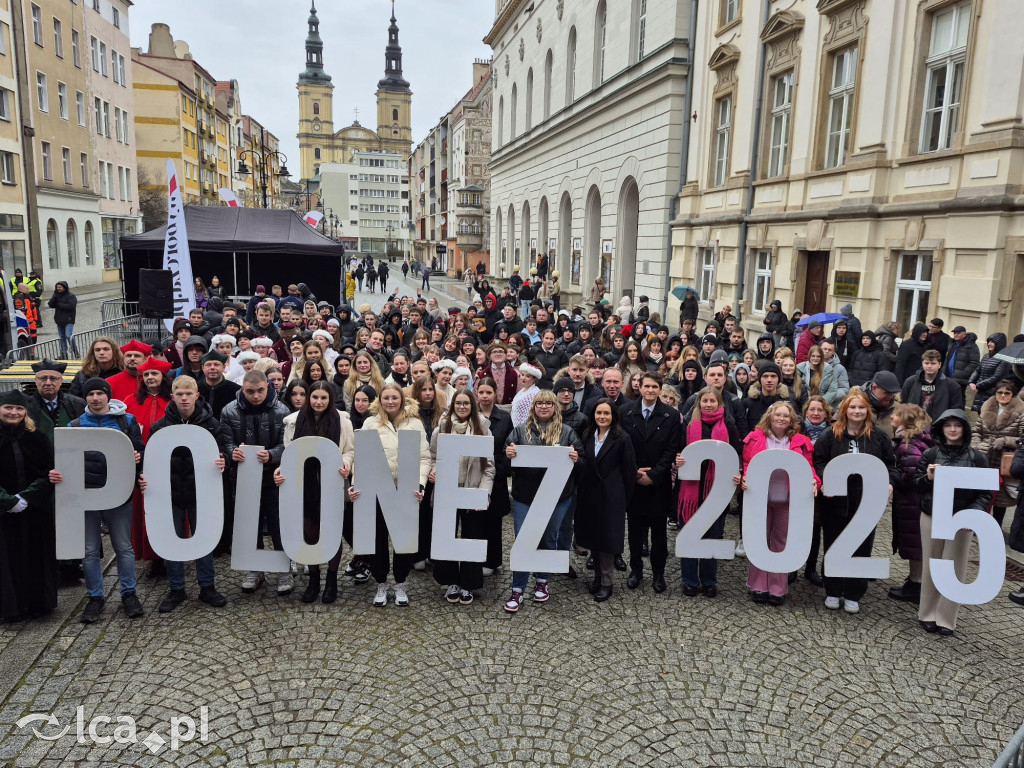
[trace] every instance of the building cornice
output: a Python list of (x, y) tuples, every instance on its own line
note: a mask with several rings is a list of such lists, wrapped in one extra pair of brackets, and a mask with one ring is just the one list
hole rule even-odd
[(525, 6), (528, 0), (510, 0), (495, 21), (491, 29), (482, 41), (493, 48), (494, 43), (523, 6)]

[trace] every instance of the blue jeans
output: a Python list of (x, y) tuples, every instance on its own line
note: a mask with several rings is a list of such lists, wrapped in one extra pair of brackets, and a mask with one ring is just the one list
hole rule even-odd
[(68, 347), (69, 340), (71, 350), (76, 358), (80, 356), (77, 346), (73, 338), (74, 328), (74, 324), (57, 325), (61, 359), (67, 359)]
[(360, 292), (362, 292), (363, 288), (363, 278), (357, 278), (358, 290)]
[(101, 556), (101, 523), (105, 522), (109, 530), (111, 544), (114, 550), (122, 598), (136, 589), (135, 555), (131, 544), (132, 504), (130, 500), (121, 506), (103, 511), (91, 510), (85, 512), (85, 554), (83, 565), (88, 597), (105, 597)]
[(571, 549), (573, 540), (574, 530), (574, 519), (577, 497), (574, 495), (570, 497), (571, 502), (562, 520), (559, 528), (557, 549), (567, 551)]
[(422, 278), (421, 289), (423, 288), (430, 289), (430, 274), (429, 270), (425, 269), (422, 272)]
[[(680, 558), (681, 582), (684, 586), (697, 587), (717, 586), (718, 559), (709, 558), (705, 559), (689, 558)], [(705, 535), (704, 539), (722, 539), (724, 534), (725, 520), (724, 512), (711, 527)]]
[(522, 316), (524, 320), (529, 317), (530, 313), (530, 307), (531, 301), (520, 299), (521, 310)]
[[(558, 533), (562, 520), (568, 511), (572, 501), (571, 496), (563, 500), (559, 501), (541, 539), (540, 549), (549, 550), (558, 550)], [(517, 537), (530, 507), (529, 504), (513, 500), (514, 530)], [(529, 581), (530, 572), (514, 571), (512, 588), (519, 591), (524, 591)], [(546, 581), (550, 578), (548, 573), (535, 573), (534, 575), (538, 581)]]
[[(196, 529), (196, 513), (194, 507), (188, 510), (183, 506), (172, 502), (172, 517), (176, 534), (180, 537), (185, 537), (185, 523), (186, 515), (189, 522), (189, 530), (194, 533)], [(196, 560), (197, 578), (200, 587), (214, 586), (215, 581), (215, 574), (213, 554), (212, 552)], [(166, 561), (166, 568), (170, 589), (175, 590), (183, 590), (185, 586), (184, 563), (177, 561)]]

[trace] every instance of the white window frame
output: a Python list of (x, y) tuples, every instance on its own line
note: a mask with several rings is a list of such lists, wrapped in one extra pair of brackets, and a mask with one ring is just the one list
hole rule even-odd
[(80, 91), (76, 91), (76, 102), (78, 121), (79, 126), (86, 126), (87, 122), (85, 103), (85, 97), (84, 93)]
[(0, 183), (7, 185), (15, 185), (16, 183), (14, 154), (10, 152), (0, 152)]
[(94, 116), (96, 127), (96, 131), (98, 135), (103, 135), (102, 124), (102, 100), (98, 97), (94, 97)]
[(752, 312), (764, 315), (770, 303), (772, 270), (772, 251), (767, 249), (757, 250), (754, 256), (754, 279), (752, 297)]
[(739, 8), (739, 4), (738, 0), (722, 0), (722, 8), (721, 25), (723, 26), (732, 22), (738, 18)]
[(53, 17), (53, 25), (55, 49), (55, 53), (58, 58), (64, 58), (63, 40), (62, 33), (62, 23), (60, 19), (56, 17)]
[(89, 186), (89, 162), (87, 153), (80, 153), (80, 170), (82, 178), (82, 186), (88, 188)]
[(109, 102), (103, 101), (103, 135), (108, 138), (111, 138), (110, 117)]
[(127, 111), (122, 109), (121, 112), (121, 131), (123, 144), (126, 146), (130, 145), (130, 138), (128, 120)]
[(715, 146), (714, 187), (724, 186), (728, 178), (731, 137), (732, 95), (728, 95), (716, 101), (715, 106), (716, 125), (715, 134)]
[(48, 112), (48, 92), (47, 77), (45, 73), (37, 71), (36, 74), (37, 98), (37, 103), (39, 111), (44, 112)]
[[(900, 254), (897, 265), (892, 316), (892, 321), (898, 321), (901, 292), (912, 292), (910, 319), (911, 328), (918, 317), (926, 317), (931, 294), (934, 290), (933, 284), (934, 276), (934, 255), (930, 252), (909, 251)], [(900, 277), (903, 271), (904, 261), (907, 257), (916, 259), (915, 275), (914, 279), (905, 279)], [(925, 265), (929, 266), (930, 279), (924, 280), (921, 275), (925, 272)], [(929, 294), (922, 309), (920, 304), (922, 292)]]
[(596, 51), (598, 59), (597, 76), (597, 83), (594, 85), (599, 85), (603, 83), (605, 79), (605, 74), (607, 35), (607, 2), (598, 8), (600, 15), (597, 20), (596, 29), (596, 35), (599, 36)]
[(90, 42), (91, 64), (94, 71), (98, 72), (100, 71), (99, 56), (99, 40), (94, 36), (90, 36)]
[(648, 0), (639, 0), (638, 26), (637, 35), (637, 56), (638, 60), (643, 58), (645, 53), (646, 34), (647, 6)]
[(118, 59), (118, 55), (116, 51), (112, 49), (111, 52), (111, 75), (114, 83), (119, 85), (119, 72), (117, 64)]
[(105, 42), (101, 41), (100, 40), (99, 47), (100, 73), (104, 78), (108, 77), (107, 60), (107, 46)]
[(51, 142), (41, 141), (41, 153), (42, 175), (44, 180), (53, 181), (52, 153)]
[(7, 55), (7, 35), (9, 31), (9, 25), (3, 22), (0, 22), (0, 55)]
[(69, 147), (62, 147), (62, 168), (64, 176), (64, 183), (70, 186), (73, 182), (71, 159), (71, 151)]
[(80, 36), (77, 30), (72, 29), (71, 36), (72, 45), (73, 63), (76, 68), (81, 68)]
[[(964, 2), (943, 9), (933, 14), (928, 54), (925, 63), (925, 87), (921, 123), (920, 152), (925, 153), (950, 149), (959, 122), (970, 19), (970, 2)], [(941, 28), (940, 20), (951, 15), (952, 21), (945, 47), (937, 49), (937, 45), (943, 44), (935, 38)], [(939, 120), (938, 133), (934, 136), (935, 146), (931, 145), (932, 133), (930, 129), (935, 118)], [(932, 100), (938, 78), (944, 78), (941, 92)]]
[(713, 246), (697, 247), (697, 270), (696, 281), (701, 303), (710, 304), (714, 287), (717, 262), (717, 248)]
[[(836, 51), (832, 56), (830, 88), (828, 94), (829, 106), (825, 128), (826, 134), (825, 160), (824, 165), (825, 169), (839, 168), (845, 165), (849, 149), (852, 126), (852, 115), (856, 93), (856, 78), (858, 46), (854, 45), (845, 49)], [(838, 128), (834, 130), (833, 125), (838, 118)]]
[(777, 178), (783, 176), (788, 161), (789, 139), (792, 111), (792, 99), (794, 74), (792, 70), (773, 78), (771, 119), (769, 129), (769, 149), (768, 178)]
[(33, 36), (33, 40), (35, 44), (41, 47), (43, 46), (43, 36), (41, 18), (41, 7), (32, 3), (31, 9), (31, 13)]
[(4, 88), (0, 88), (0, 120), (10, 122), (12, 118), (11, 115), (11, 96), (12, 92)]
[(59, 116), (65, 120), (69, 120), (69, 109), (67, 85), (64, 83), (58, 81), (58, 98)]
[(126, 61), (124, 55), (118, 54), (119, 83), (123, 87), (127, 87), (126, 72)]

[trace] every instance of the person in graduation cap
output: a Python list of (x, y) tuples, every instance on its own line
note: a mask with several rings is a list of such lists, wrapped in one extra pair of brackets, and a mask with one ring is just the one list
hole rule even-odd
[(13, 621), (50, 613), (57, 606), (57, 567), (55, 553), (55, 529), (52, 485), (48, 474), (54, 467), (54, 452), (52, 444), (36, 426), (29, 414), (30, 398), (20, 391), (12, 390), (0, 394), (0, 620)]
[(112, 393), (111, 399), (120, 401), (127, 404), (131, 400), (138, 389), (141, 378), (138, 368), (152, 353), (152, 347), (135, 339), (120, 348), (121, 355), (124, 363), (124, 369), (119, 373), (111, 377), (109, 381)]

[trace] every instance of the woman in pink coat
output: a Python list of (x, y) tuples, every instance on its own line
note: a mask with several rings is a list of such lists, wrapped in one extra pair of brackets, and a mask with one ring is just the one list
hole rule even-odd
[[(744, 440), (743, 461), (744, 477), (750, 462), (760, 451), (778, 449), (796, 451), (808, 461), (814, 480), (814, 495), (821, 488), (821, 482), (813, 466), (813, 444), (808, 437), (800, 432), (801, 421), (789, 400), (780, 400), (771, 405), (753, 430)], [(776, 472), (772, 476), (768, 490), (767, 519), (768, 543), (769, 549), (774, 552), (782, 551), (786, 545), (789, 523), (789, 503), (790, 491), (788, 478), (784, 474)], [(751, 563), (749, 568), (747, 585), (753, 602), (781, 606), (788, 591), (788, 573), (767, 573)], [(745, 479), (741, 487), (747, 488)]]

